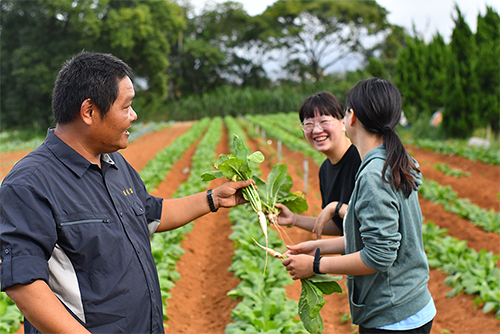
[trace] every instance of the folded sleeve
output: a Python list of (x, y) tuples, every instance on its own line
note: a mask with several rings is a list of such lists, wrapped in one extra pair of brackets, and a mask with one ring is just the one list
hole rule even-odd
[(57, 231), (55, 221), (50, 206), (50, 201), (41, 194), (36, 192), (28, 187), (8, 184), (0, 187), (0, 222), (1, 226), (0, 235), (1, 262), (0, 267), (0, 282), (2, 291), (16, 284), (29, 284), (39, 279), (48, 281), (49, 275), (48, 262), (57, 239)]

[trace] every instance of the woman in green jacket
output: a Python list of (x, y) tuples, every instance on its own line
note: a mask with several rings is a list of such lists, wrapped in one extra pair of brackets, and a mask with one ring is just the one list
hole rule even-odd
[[(283, 264), (294, 279), (309, 277), (315, 273), (346, 274), (352, 322), (359, 325), (359, 333), (390, 333), (394, 331), (406, 333), (430, 333), (436, 310), (427, 285), (429, 271), (422, 238), (422, 216), (418, 200), (417, 190), (421, 182), (421, 174), (417, 163), (406, 151), (395, 131), (401, 117), (401, 96), (396, 87), (388, 81), (374, 78), (358, 82), (347, 95), (345, 123), (347, 134), (358, 150), (362, 160), (361, 165), (356, 175), (356, 182), (344, 219), (344, 236), (339, 238), (309, 241), (288, 247), (288, 259), (283, 260)], [(342, 256), (332, 256), (321, 258), (319, 254), (346, 254)]]

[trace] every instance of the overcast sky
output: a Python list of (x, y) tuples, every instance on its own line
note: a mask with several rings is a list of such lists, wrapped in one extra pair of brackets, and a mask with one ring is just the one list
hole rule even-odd
[[(377, 0), (377, 3), (389, 11), (388, 20), (390, 23), (399, 25), (404, 27), (411, 31), (413, 23), (414, 23), (418, 32), (424, 34), (426, 41), (431, 40), (433, 36), (438, 30), (447, 43), (449, 42), (454, 24), (452, 16), (455, 16), (454, 5), (456, 2), (471, 29), (475, 33), (478, 12), (484, 15), (487, 5), (494, 8), (498, 13), (500, 5), (500, 1), (496, 0)], [(241, 3), (249, 15), (254, 16), (262, 13), (270, 5), (276, 0), (234, 0)], [(223, 2), (226, 0), (188, 0), (197, 8), (202, 8), (206, 2)]]
[[(476, 31), (477, 19), (478, 14), (484, 15), (486, 11), (486, 6), (492, 7), (499, 13), (500, 0), (377, 0), (378, 4), (383, 7), (389, 12), (388, 17), (389, 22), (406, 28), (411, 33), (414, 25), (420, 37), (429, 42), (438, 31), (444, 39), (447, 44), (450, 41), (453, 29), (455, 25), (453, 19), (456, 15), (455, 9), (455, 2), (473, 33)], [(261, 14), (269, 6), (273, 4), (276, 0), (232, 0), (241, 3), (249, 15), (253, 16)], [(340, 61), (326, 71), (329, 72), (335, 71), (342, 72), (348, 70), (354, 70), (360, 67), (360, 61), (359, 57), (353, 56)], [(283, 65), (279, 62), (265, 62), (264, 67), (270, 77), (275, 78), (281, 77), (284, 73), (279, 69)], [(194, 5), (196, 14), (199, 14), (200, 10), (206, 3), (223, 2), (227, 0), (179, 0), (189, 2)]]

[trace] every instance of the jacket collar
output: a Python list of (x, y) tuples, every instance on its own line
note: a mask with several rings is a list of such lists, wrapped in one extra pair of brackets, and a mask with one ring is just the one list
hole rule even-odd
[[(48, 129), (46, 138), (43, 144), (52, 152), (57, 159), (61, 161), (64, 165), (75, 173), (78, 177), (82, 177), (85, 172), (94, 164), (89, 161), (76, 151), (59, 138), (54, 132), (54, 126)], [(118, 168), (112, 158), (110, 154), (101, 154), (101, 162), (107, 163), (111, 166)]]

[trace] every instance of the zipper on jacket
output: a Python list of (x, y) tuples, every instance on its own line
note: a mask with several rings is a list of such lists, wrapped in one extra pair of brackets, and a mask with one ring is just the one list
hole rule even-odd
[(65, 226), (81, 224), (88, 223), (108, 223), (111, 221), (108, 219), (85, 219), (87, 220), (82, 220), (66, 222), (60, 224), (61, 226)]

